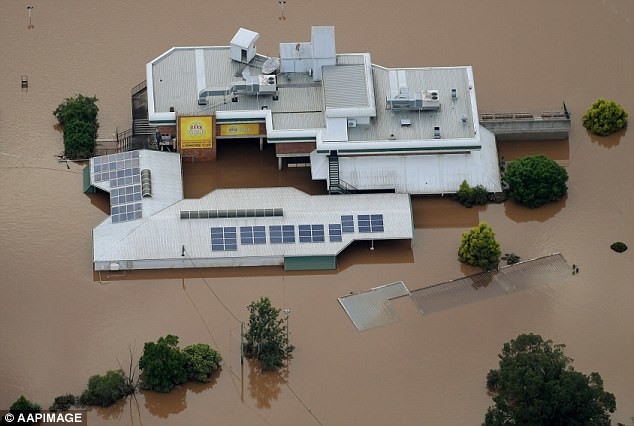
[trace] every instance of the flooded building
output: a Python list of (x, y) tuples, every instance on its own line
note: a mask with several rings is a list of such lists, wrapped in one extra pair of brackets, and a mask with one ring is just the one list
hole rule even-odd
[(181, 159), (179, 154), (147, 150), (140, 150), (92, 158), (85, 172), (90, 174), (90, 185), (110, 193), (111, 215), (93, 230), (93, 262), (96, 271), (118, 270), (283, 265), (286, 270), (336, 269), (336, 256), (355, 240), (413, 239), (413, 214), (409, 194), (355, 194), (310, 196), (294, 188), (265, 188), (217, 189), (198, 199), (184, 199), (181, 175)]
[(297, 162), (310, 165), (312, 179), (325, 181), (329, 193), (376, 191), (416, 194), (439, 194), (456, 192), (464, 179), (471, 185), (483, 185), (491, 192), (501, 191), (495, 135), (480, 125), (472, 70), (470, 66), (409, 68), (388, 68), (373, 64), (369, 53), (341, 54), (336, 52), (334, 26), (312, 27), (310, 42), (280, 42), (278, 58), (259, 55), (256, 50), (259, 33), (240, 28), (228, 46), (196, 47), (174, 47), (149, 63), (146, 68), (149, 124), (157, 128), (162, 135), (173, 135), (173, 147), (187, 159), (194, 161), (216, 160), (218, 141), (257, 137), (263, 143), (275, 144), (278, 168)]

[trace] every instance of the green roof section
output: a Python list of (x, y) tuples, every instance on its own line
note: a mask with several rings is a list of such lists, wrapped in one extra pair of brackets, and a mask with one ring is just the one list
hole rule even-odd
[(296, 271), (319, 270), (336, 270), (336, 256), (298, 256), (294, 257), (284, 257), (284, 271)]
[(86, 193), (95, 193), (96, 191), (95, 187), (91, 184), (90, 173), (90, 165), (87, 165), (83, 170), (83, 192)]

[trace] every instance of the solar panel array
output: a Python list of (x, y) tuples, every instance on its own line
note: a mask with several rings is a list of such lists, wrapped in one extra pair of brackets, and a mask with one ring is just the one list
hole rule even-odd
[(384, 232), (383, 218), (383, 214), (374, 214), (370, 215), (358, 215), (357, 219), (358, 225), (358, 229), (360, 233), (365, 233)]
[(295, 236), (294, 225), (271, 225), (269, 226), (270, 244), (295, 243)]
[(265, 226), (244, 226), (240, 228), (241, 244), (266, 244), (266, 237)]
[(309, 225), (299, 225), (299, 242), (324, 242), (324, 224), (311, 224)]
[(93, 182), (98, 183), (108, 181), (110, 185), (110, 198), (112, 223), (116, 223), (135, 220), (142, 218), (142, 208), (141, 181), (139, 159), (139, 151), (130, 151), (93, 158)]
[(237, 250), (236, 227), (211, 227), (211, 233), (212, 251), (233, 251)]
[[(233, 226), (211, 227), (211, 251), (237, 251), (237, 227)], [(296, 243), (295, 225), (268, 225), (269, 244)], [(240, 226), (240, 244), (245, 245), (267, 244), (266, 226), (260, 225), (258, 226)], [(321, 224), (299, 224), (298, 229), (299, 243), (313, 243), (325, 242), (325, 226)], [(355, 228), (353, 215), (341, 215), (341, 223), (332, 223), (328, 225), (329, 242), (342, 242), (342, 233), (353, 233)], [(384, 232), (383, 214), (371, 214), (369, 215), (357, 215), (357, 225), (359, 233), (371, 233)]]

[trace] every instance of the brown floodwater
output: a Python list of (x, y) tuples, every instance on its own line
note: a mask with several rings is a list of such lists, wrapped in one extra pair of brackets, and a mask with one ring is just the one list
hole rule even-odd
[[(166, 1), (33, 0), (31, 29), (25, 1), (0, 0), (0, 384), (0, 408), (5, 408), (23, 394), (47, 408), (56, 395), (81, 392), (91, 375), (128, 365), (130, 347), (140, 354), (143, 344), (168, 333), (179, 335), (182, 345), (206, 341), (222, 353), (225, 365), (211, 383), (185, 385), (166, 395), (143, 392), (110, 408), (89, 410), (90, 424), (192, 425), (196, 424), (287, 425), (479, 424), (491, 400), (485, 389), (485, 373), (496, 366), (501, 344), (523, 332), (534, 332), (565, 344), (577, 370), (599, 372), (618, 402), (614, 420), (628, 423), (634, 412), (634, 332), (632, 249), (617, 255), (608, 246), (619, 239), (634, 247), (633, 133), (626, 129), (607, 139), (590, 136), (580, 124), (581, 113), (598, 97), (612, 98), (634, 113), (634, 55), (629, 54), (634, 36), (634, 3), (628, 0), (441, 2), (401, 0), (395, 2), (287, 1), (283, 21), (277, 2)], [(64, 98), (80, 93), (99, 97), (100, 138), (131, 127), (130, 89), (145, 78), (144, 64), (173, 46), (226, 45), (240, 25), (261, 33), (257, 51), (274, 56), (278, 43), (309, 40), (311, 25), (335, 25), (338, 52), (371, 52), (374, 63), (392, 67), (473, 65), (480, 112), (554, 110), (565, 101), (574, 119), (569, 141), (502, 142), (499, 153), (507, 159), (543, 152), (567, 167), (570, 178), (567, 199), (534, 211), (507, 202), (467, 210), (449, 199), (414, 197), (415, 233), (414, 243), (381, 242), (373, 250), (359, 242), (341, 255), (337, 272), (285, 273), (282, 268), (212, 269), (193, 271), (154, 271), (100, 277), (92, 272), (90, 230), (106, 217), (107, 198), (82, 194), (82, 165), (58, 163), (55, 156), (63, 150), (52, 112)], [(484, 220), (492, 225), (504, 251), (530, 258), (560, 251), (581, 273), (562, 282), (424, 316), (406, 298), (393, 301), (401, 321), (359, 333), (339, 305), (337, 297), (401, 279), (413, 289), (475, 272), (456, 261), (460, 233)], [(270, 147), (261, 155), (255, 143), (222, 146), (218, 163), (184, 165), (186, 196), (197, 197), (216, 187), (295, 185), (310, 193), (322, 193), (325, 185), (309, 181), (309, 169), (286, 169), (278, 173)], [(261, 374), (248, 363), (241, 368), (239, 354), (239, 322), (247, 319), (246, 305), (261, 296), (269, 296), (275, 305), (290, 309), (290, 340), (297, 348), (282, 374)], [(28, 92), (20, 88), (21, 75), (29, 76)]]

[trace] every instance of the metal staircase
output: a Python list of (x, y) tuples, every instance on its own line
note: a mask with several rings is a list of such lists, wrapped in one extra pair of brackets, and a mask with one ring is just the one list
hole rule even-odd
[(360, 191), (358, 189), (340, 179), (339, 172), (339, 160), (338, 155), (336, 151), (330, 151), (330, 154), (328, 155), (329, 165), (329, 194), (342, 194), (357, 193)]
[(330, 151), (330, 154), (328, 155), (329, 165), (329, 194), (335, 194), (342, 193), (340, 184), (339, 169), (339, 163), (338, 156), (336, 151)]

